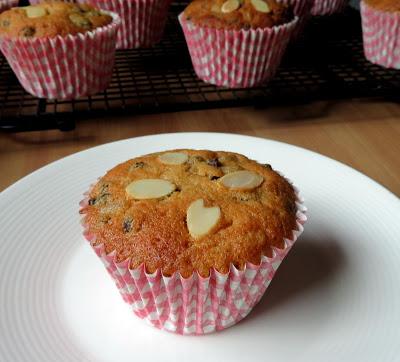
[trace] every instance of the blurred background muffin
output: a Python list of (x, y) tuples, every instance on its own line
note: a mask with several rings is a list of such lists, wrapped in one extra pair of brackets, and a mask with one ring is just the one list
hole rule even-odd
[(312, 15), (316, 16), (329, 15), (330, 15), (343, 11), (346, 6), (348, 5), (349, 1), (350, 0), (314, 0), (314, 4), (311, 10)]
[(298, 21), (298, 17), (294, 16), (292, 7), (270, 0), (210, 0), (194, 0), (184, 11), (179, 18), (186, 40), (194, 68), (198, 77), (209, 83), (221, 86), (234, 87), (252, 87), (263, 83), (274, 75), (280, 63), (285, 50)]
[(363, 0), (361, 3), (361, 10), (363, 37), (364, 52), (367, 59), (373, 63), (389, 68), (400, 69), (400, 0)]
[(89, 5), (81, 4), (73, 4), (56, 1), (48, 1), (37, 5), (11, 9), (0, 14), (0, 48), (25, 90), (38, 97), (63, 99), (72, 98), (94, 94), (106, 88), (111, 78), (114, 61), (116, 37), (119, 24), (119, 17), (115, 14), (107, 14)]
[[(160, 41), (163, 35), (166, 23), (171, 0), (88, 0), (88, 2), (99, 8), (117, 13), (121, 18), (121, 27), (118, 33), (117, 48), (122, 49), (129, 49), (133, 48), (150, 47)], [(82, 3), (82, 0), (77, 1)]]
[(0, 0), (0, 13), (13, 7), (16, 7), (18, 4), (19, 0)]

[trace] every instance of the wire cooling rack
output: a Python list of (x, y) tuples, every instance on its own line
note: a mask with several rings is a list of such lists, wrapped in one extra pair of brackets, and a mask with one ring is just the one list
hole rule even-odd
[(111, 83), (106, 91), (95, 96), (69, 101), (60, 101), (40, 99), (31, 96), (23, 90), (4, 58), (0, 54), (0, 129), (4, 131), (21, 131), (57, 128), (63, 130), (73, 129), (77, 121), (93, 117), (115, 116), (127, 114), (152, 113), (250, 105), (258, 107), (266, 107), (277, 104), (303, 103), (318, 100), (354, 98), (389, 98), (394, 101), (400, 87), (400, 71), (384, 69), (368, 62), (363, 56), (360, 17), (358, 12), (350, 8), (341, 14), (329, 17), (313, 18), (309, 23), (302, 37), (290, 46), (276, 77), (264, 86), (251, 89), (230, 89), (208, 85), (197, 78), (193, 70), (183, 34), (177, 21), (177, 15), (184, 9), (184, 4), (174, 3), (171, 8), (164, 38), (161, 43), (150, 49), (123, 50), (117, 52), (115, 69)]

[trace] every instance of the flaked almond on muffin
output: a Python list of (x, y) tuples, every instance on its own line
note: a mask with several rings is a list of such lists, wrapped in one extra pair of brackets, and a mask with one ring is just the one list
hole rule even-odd
[(262, 296), (273, 277), (276, 270), (303, 229), (302, 225), (306, 219), (296, 190), (288, 181), (268, 165), (260, 164), (236, 153), (181, 149), (151, 154), (135, 158), (118, 165), (108, 172), (91, 188), (81, 203), (82, 222), (85, 236), (112, 276), (124, 300), (130, 304), (135, 314), (159, 328), (182, 334), (203, 334), (227, 328), (245, 317)]
[(56, 1), (45, 2), (30, 6), (14, 8), (5, 12), (0, 15), (0, 36), (3, 35), (13, 37), (50, 37), (72, 35), (80, 33), (84, 33), (109, 24), (113, 21), (112, 17), (89, 5), (83, 4), (75, 4)]

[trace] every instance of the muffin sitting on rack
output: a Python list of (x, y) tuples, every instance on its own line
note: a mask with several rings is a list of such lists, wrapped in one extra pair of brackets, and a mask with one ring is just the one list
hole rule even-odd
[(288, 43), (298, 21), (298, 17), (293, 15), (292, 8), (273, 0), (194, 0), (179, 17), (180, 22), (184, 32), (196, 74), (205, 81), (212, 84), (231, 87), (252, 87), (263, 83), (271, 78), (275, 73)]
[(105, 89), (110, 80), (114, 63), (116, 36), (120, 21), (116, 14), (104, 12), (86, 4), (75, 4), (56, 1), (47, 1), (36, 5), (11, 9), (0, 14), (0, 48), (24, 88), (30, 93), (38, 97), (49, 98), (67, 99), (94, 94)]
[(373, 63), (389, 68), (400, 69), (400, 0), (365, 0), (361, 2), (361, 11), (363, 35), (364, 52), (367, 59)]

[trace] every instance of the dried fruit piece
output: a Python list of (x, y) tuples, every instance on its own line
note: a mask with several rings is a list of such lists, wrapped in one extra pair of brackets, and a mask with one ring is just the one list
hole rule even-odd
[(189, 207), (187, 211), (187, 225), (190, 235), (194, 238), (198, 238), (210, 232), (213, 227), (217, 224), (219, 220), (221, 215), (221, 211), (218, 206), (210, 207), (204, 207), (204, 199), (198, 199), (192, 203)]
[(221, 164), (218, 160), (217, 158), (215, 158), (207, 160), (207, 164), (214, 167), (220, 167), (221, 165)]
[(261, 185), (264, 179), (262, 176), (252, 171), (242, 170), (243, 171), (238, 171), (230, 173), (222, 177), (219, 181), (222, 184), (226, 187), (236, 190), (248, 190), (253, 189)]
[(47, 15), (47, 12), (45, 8), (41, 6), (28, 6), (26, 7), (25, 8), (26, 14), (28, 18), (38, 18)]
[(221, 11), (224, 13), (228, 13), (232, 12), (236, 10), (240, 7), (240, 4), (238, 0), (228, 0), (224, 2), (221, 8)]
[(126, 191), (128, 195), (138, 200), (147, 199), (161, 198), (170, 194), (176, 189), (175, 185), (169, 181), (161, 179), (143, 179), (141, 180), (133, 181), (126, 187)]
[(123, 231), (126, 233), (130, 232), (132, 230), (133, 226), (133, 219), (129, 218), (129, 219), (124, 220), (123, 225)]
[(12, 24), (11, 23), (8, 19), (3, 20), (1, 23), (0, 21), (0, 26), (4, 27), (8, 27)]
[(165, 153), (159, 156), (158, 158), (161, 163), (169, 165), (180, 165), (185, 163), (188, 159), (188, 155), (184, 153), (174, 152), (168, 152), (170, 153)]
[(251, 3), (255, 9), (256, 10), (263, 13), (269, 13), (271, 10), (266, 2), (265, 2), (261, 0), (251, 0)]
[(24, 27), (21, 31), (21, 36), (26, 37), (30, 37), (34, 36), (36, 31), (35, 28), (31, 27)]

